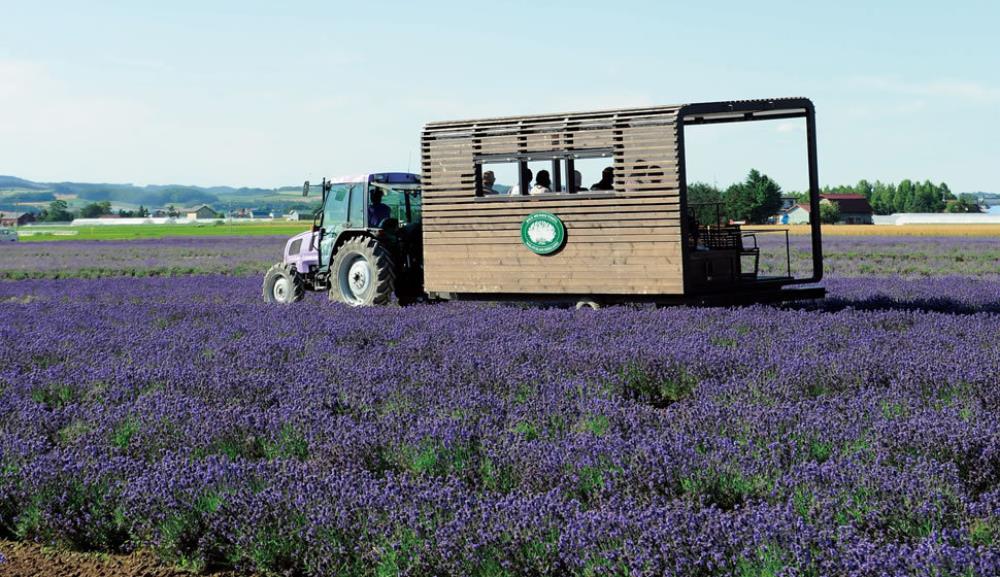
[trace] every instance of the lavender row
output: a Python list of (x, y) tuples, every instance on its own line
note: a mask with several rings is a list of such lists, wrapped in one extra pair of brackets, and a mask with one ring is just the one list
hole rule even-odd
[[(217, 275), (197, 275), (189, 279), (153, 277), (146, 278), (64, 279), (40, 279), (0, 282), (0, 303), (21, 304), (35, 302), (64, 303), (90, 303), (107, 305), (188, 303), (197, 304), (256, 304), (262, 302), (260, 277)], [(926, 310), (957, 313), (1000, 312), (1000, 277), (942, 276), (916, 279), (905, 279), (898, 277), (829, 277), (821, 283), (827, 290), (827, 299), (819, 302), (793, 303), (785, 306), (792, 308), (834, 311), (846, 308), (873, 310)], [(326, 295), (318, 293), (306, 293), (306, 303), (326, 303)], [(299, 306), (281, 309), (294, 316), (309, 316)]]
[[(894, 275), (910, 278), (959, 275), (968, 276), (995, 276), (1000, 274), (1000, 237), (921, 237), (872, 235), (868, 236), (825, 236), (822, 241), (824, 271), (827, 276), (837, 277), (882, 276)], [(786, 256), (784, 235), (773, 234), (760, 234), (761, 270), (769, 274), (785, 274), (790, 269), (795, 276), (808, 276), (812, 270), (811, 240), (807, 235), (789, 236), (789, 260)]]
[[(704, 309), (611, 309), (584, 311), (453, 305), (348, 310), (315, 297), (290, 308), (256, 304), (257, 282), (222, 277), (80, 280), (68, 299), (57, 284), (4, 283), (0, 348), (0, 533), (105, 550), (152, 546), (168, 559), (191, 566), (230, 565), (279, 573), (441, 575), (995, 575), (1000, 568), (1000, 390), (1000, 317), (986, 314), (954, 315), (912, 310)], [(12, 284), (35, 294), (28, 302), (11, 300)], [(975, 281), (996, 295), (997, 283)]]
[[(268, 266), (279, 260), (285, 237), (194, 237), (123, 241), (71, 241), (24, 243), (10, 243), (0, 246), (0, 279), (38, 278), (128, 276), (155, 276), (216, 273), (234, 275), (262, 275)], [(829, 276), (903, 276), (908, 278), (955, 275), (974, 276), (994, 276), (1000, 273), (1000, 237), (924, 237), (830, 236), (823, 239), (825, 273)], [(783, 235), (763, 234), (761, 238), (761, 272), (784, 274), (788, 268)], [(797, 276), (808, 276), (812, 266), (809, 236), (798, 235), (790, 237), (791, 272)]]
[(73, 241), (6, 243), (0, 247), (0, 279), (14, 279), (91, 278), (111, 276), (173, 276), (195, 274), (259, 275), (280, 258), (286, 237), (246, 236), (230, 237), (203, 237), (94, 241)]

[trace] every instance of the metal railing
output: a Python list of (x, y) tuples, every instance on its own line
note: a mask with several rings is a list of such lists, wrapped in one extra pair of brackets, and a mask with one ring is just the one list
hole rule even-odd
[(776, 234), (780, 233), (784, 235), (784, 241), (786, 272), (783, 278), (792, 279), (791, 270), (790, 245), (789, 229), (743, 229), (741, 232), (741, 251), (746, 250), (747, 240), (752, 240), (752, 250), (755, 258), (754, 273), (755, 280), (759, 276), (760, 247), (757, 241), (757, 234)]

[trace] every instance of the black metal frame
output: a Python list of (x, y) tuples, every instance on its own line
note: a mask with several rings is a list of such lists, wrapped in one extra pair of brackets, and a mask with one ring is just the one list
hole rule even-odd
[[(806, 119), (809, 184), (811, 240), (813, 265), (813, 273), (809, 278), (766, 279), (740, 284), (743, 289), (749, 284), (756, 286), (769, 285), (779, 287), (793, 285), (818, 283), (823, 278), (823, 266), (821, 225), (819, 215), (819, 187), (816, 139), (815, 110), (813, 103), (807, 97), (764, 101), (741, 101), (692, 104), (683, 106), (678, 111), (677, 129), (679, 174), (681, 205), (687, 207), (687, 185), (684, 134), (684, 126), (781, 119), (802, 118)], [(682, 238), (689, 237), (687, 218), (681, 220)], [(684, 262), (688, 262), (688, 243), (682, 242), (682, 255)], [(688, 276), (685, 273), (685, 293), (689, 293)]]

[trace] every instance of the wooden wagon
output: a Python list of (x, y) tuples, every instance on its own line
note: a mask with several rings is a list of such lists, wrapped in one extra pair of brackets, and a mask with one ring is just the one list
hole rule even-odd
[[(758, 249), (752, 232), (733, 224), (697, 222), (687, 201), (684, 134), (688, 125), (798, 118), (806, 119), (810, 203), (819, 207), (814, 106), (807, 98), (719, 102), (601, 111), (427, 123), (422, 134), (424, 288), (431, 298), (510, 300), (573, 300), (598, 303), (651, 301), (661, 303), (738, 302), (822, 297), (823, 288), (795, 286), (816, 284), (822, 277), (822, 255), (818, 210), (811, 210), (812, 268), (810, 276), (798, 279), (790, 273), (762, 275), (757, 267)], [(575, 163), (602, 157), (614, 173), (610, 190), (585, 190), (573, 179)], [(500, 193), (484, 182), (484, 166), (516, 165), (518, 194)], [(551, 184), (539, 194), (529, 194), (528, 164), (546, 166)]]

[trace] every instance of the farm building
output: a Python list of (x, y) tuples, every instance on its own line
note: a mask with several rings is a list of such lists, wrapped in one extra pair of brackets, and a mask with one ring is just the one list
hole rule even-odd
[[(820, 196), (820, 203), (836, 203), (840, 210), (840, 219), (837, 224), (873, 224), (873, 210), (866, 197), (862, 195), (848, 194), (829, 194)], [(778, 222), (784, 224), (808, 224), (810, 220), (810, 205), (800, 203), (780, 216)], [(787, 220), (783, 217), (787, 215)]]
[(20, 226), (36, 221), (34, 214), (27, 212), (9, 212), (7, 213), (0, 213), (0, 226)]
[(840, 224), (872, 224), (873, 210), (868, 200), (864, 195), (856, 194), (828, 194), (824, 195), (820, 195), (821, 203), (825, 201), (836, 203), (840, 210)]
[(216, 213), (207, 203), (199, 206), (185, 209), (178, 209), (179, 214), (189, 219), (212, 219), (217, 217)]

